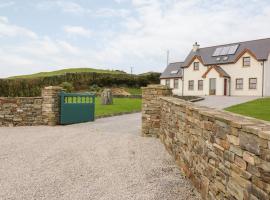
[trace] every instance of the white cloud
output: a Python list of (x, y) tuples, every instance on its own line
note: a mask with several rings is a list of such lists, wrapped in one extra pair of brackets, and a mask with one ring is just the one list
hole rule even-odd
[(15, 37), (19, 36), (22, 37), (26, 37), (34, 39), (37, 38), (37, 35), (32, 31), (25, 28), (14, 25), (10, 23), (9, 24), (8, 18), (2, 16), (2, 18), (0, 15), (0, 37)]
[(66, 26), (63, 28), (66, 33), (71, 36), (77, 36), (90, 37), (92, 33), (92, 31), (81, 26)]
[(123, 18), (128, 16), (130, 13), (130, 11), (126, 9), (118, 9), (106, 8), (102, 8), (97, 10), (91, 15), (98, 17), (123, 17)]
[(83, 14), (89, 12), (89, 10), (84, 8), (79, 4), (71, 1), (55, 0), (48, 0), (41, 2), (38, 5), (37, 3), (37, 8), (41, 9), (42, 10), (49, 10), (56, 7), (60, 9), (61, 9), (62, 12), (77, 14)]
[(235, 1), (231, 0), (225, 1), (184, 0), (177, 1), (173, 0), (162, 1), (154, 0), (133, 0), (132, 2), (138, 17), (129, 17), (122, 23), (126, 27), (126, 31), (119, 33), (115, 39), (108, 42), (106, 48), (103, 53), (108, 54), (111, 52), (120, 56), (115, 56), (112, 62), (116, 64), (120, 63), (130, 65), (137, 63), (146, 68), (138, 70), (155, 70), (162, 71), (165, 65), (167, 48), (171, 50), (171, 61), (180, 61), (184, 59), (191, 49), (194, 42), (197, 41), (203, 46), (215, 45), (230, 42), (249, 40), (265, 37), (269, 37), (270, 27), (265, 25), (270, 21), (270, 4), (265, 1), (251, 1), (247, 4), (246, 1)]
[[(237, 1), (233, 0), (220, 1), (216, 0), (209, 1), (201, 0), (133, 0), (128, 2), (133, 5), (129, 10), (119, 14), (116, 10), (112, 10), (108, 8), (99, 9), (92, 12), (88, 9), (68, 1), (67, 1), (64, 7), (64, 1), (46, 1), (53, 3), (64, 12), (86, 14), (84, 17), (98, 16), (97, 13), (101, 16), (108, 16), (106, 20), (111, 19), (109, 16), (123, 16), (108, 26), (101, 25), (103, 31), (91, 30), (78, 26), (66, 26), (63, 30), (71, 36), (83, 36), (79, 42), (75, 45), (71, 42), (56, 38), (39, 36), (30, 30), (10, 23), (6, 17), (0, 17), (0, 37), (24, 37), (28, 40), (15, 45), (9, 44), (0, 46), (0, 61), (1, 65), (0, 76), (41, 71), (46, 71), (63, 67), (75, 67), (116, 66), (127, 71), (132, 66), (137, 73), (147, 71), (161, 71), (165, 68), (167, 48), (171, 51), (171, 61), (180, 61), (184, 59), (191, 49), (194, 42), (198, 41), (202, 47), (211, 45), (248, 40), (266, 37), (270, 37), (270, 26), (267, 26), (270, 20), (270, 4), (268, 0), (251, 0), (247, 1), (241, 0)], [(95, 38), (93, 45), (83, 45), (85, 38), (94, 34)], [(114, 0), (120, 3), (126, 2), (126, 0)], [(93, 20), (93, 25), (97, 22)]]

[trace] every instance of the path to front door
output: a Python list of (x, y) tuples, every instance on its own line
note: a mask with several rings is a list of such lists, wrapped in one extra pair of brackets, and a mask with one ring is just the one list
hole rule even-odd
[(224, 108), (250, 101), (261, 97), (247, 96), (201, 96), (205, 99), (202, 101), (196, 102), (196, 104), (209, 107), (220, 109), (224, 109)]
[(0, 128), (0, 199), (45, 199), (52, 200), (56, 199), (69, 200), (81, 199), (102, 200), (152, 200), (156, 199), (165, 200), (190, 200), (199, 199), (194, 192), (190, 182), (183, 177), (173, 161), (159, 140), (155, 138), (146, 138), (140, 136), (141, 119), (141, 114), (131, 114), (122, 116), (100, 119), (93, 122), (66, 126), (48, 127), (30, 127)]

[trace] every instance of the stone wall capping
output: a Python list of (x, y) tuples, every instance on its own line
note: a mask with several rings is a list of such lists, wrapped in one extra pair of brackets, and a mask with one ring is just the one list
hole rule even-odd
[(258, 134), (259, 137), (270, 141), (270, 130), (261, 130), (263, 131), (259, 131)]
[(143, 124), (142, 135), (158, 137), (165, 146), (168, 151), (174, 158), (177, 164), (183, 172), (191, 181), (195, 187), (201, 194), (203, 199), (245, 200), (250, 199), (270, 200), (270, 123), (265, 121), (243, 116), (237, 114), (196, 105), (192, 103), (170, 96), (170, 90), (154, 86), (143, 88), (143, 106), (142, 115)]

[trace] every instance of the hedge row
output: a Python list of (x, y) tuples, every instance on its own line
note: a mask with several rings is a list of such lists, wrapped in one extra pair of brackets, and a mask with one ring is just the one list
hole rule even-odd
[(68, 73), (64, 75), (57, 76), (45, 77), (33, 79), (0, 79), (0, 96), (20, 97), (25, 96), (25, 97), (40, 96), (41, 94), (41, 89), (46, 86), (55, 86), (59, 85), (64, 82), (72, 83), (76, 91), (85, 90), (89, 89), (90, 86), (95, 85), (102, 87), (122, 86), (131, 87), (140, 87), (145, 86), (149, 84), (154, 84), (159, 83), (159, 78), (160, 74), (156, 73), (141, 76), (125, 74), (106, 74), (90, 72), (88, 73)]

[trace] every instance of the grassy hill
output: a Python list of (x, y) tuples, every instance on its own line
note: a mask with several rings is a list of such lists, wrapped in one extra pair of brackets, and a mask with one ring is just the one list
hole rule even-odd
[(63, 75), (67, 73), (75, 73), (92, 72), (101, 73), (118, 74), (123, 74), (126, 72), (115, 70), (106, 70), (90, 68), (70, 68), (68, 69), (64, 69), (55, 71), (47, 72), (43, 72), (27, 75), (15, 76), (7, 78), (10, 79), (30, 79), (44, 77), (48, 77), (52, 76)]

